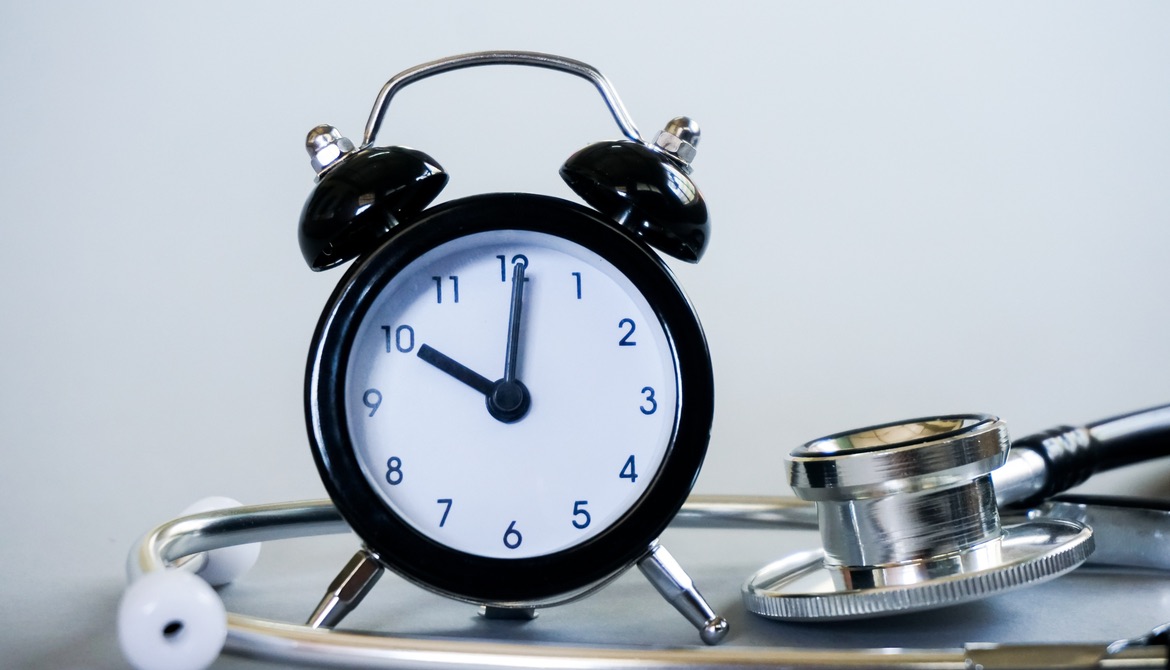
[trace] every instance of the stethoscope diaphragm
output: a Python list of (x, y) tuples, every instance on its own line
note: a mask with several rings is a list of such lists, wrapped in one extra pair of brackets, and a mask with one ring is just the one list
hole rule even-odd
[(762, 568), (744, 583), (742, 596), (746, 609), (760, 616), (784, 620), (838, 620), (922, 610), (967, 602), (1059, 576), (1081, 565), (1093, 551), (1092, 530), (1079, 523), (1049, 519), (1030, 520), (1002, 526), (990, 473), (1005, 462), (1009, 445), (1004, 423), (991, 415), (974, 414), (936, 417), (880, 425), (830, 436), (807, 443), (793, 452), (788, 461), (789, 481), (798, 497), (815, 502), (824, 550), (793, 555)]

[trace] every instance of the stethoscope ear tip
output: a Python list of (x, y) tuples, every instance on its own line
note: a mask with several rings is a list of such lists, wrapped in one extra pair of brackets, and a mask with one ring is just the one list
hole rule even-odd
[[(251, 570), (258, 560), (262, 544), (256, 543), (233, 545), (205, 552), (203, 563), (195, 573), (213, 587), (223, 586), (233, 582)], [(210, 496), (199, 500), (184, 509), (180, 516), (199, 514), (210, 512), (227, 510), (243, 506), (240, 502), (232, 498), (221, 496)]]
[(212, 587), (200, 577), (180, 569), (168, 569), (145, 574), (128, 587), (120, 601), (117, 618), (119, 645), (126, 660), (138, 670), (199, 670), (210, 666), (222, 651), (227, 635), (226, 611), (222, 601)]

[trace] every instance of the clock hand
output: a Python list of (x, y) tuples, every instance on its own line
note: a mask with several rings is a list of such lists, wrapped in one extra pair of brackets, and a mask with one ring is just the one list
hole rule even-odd
[(505, 423), (512, 423), (520, 420), (529, 410), (531, 402), (530, 393), (524, 384), (517, 379), (524, 283), (526, 263), (517, 263), (514, 268), (512, 292), (509, 311), (509, 322), (505, 358), (505, 372), (503, 378), (494, 383), (491, 393), (487, 395), (486, 402), (489, 413), (498, 420)]
[(489, 413), (494, 418), (505, 423), (513, 423), (523, 417), (530, 407), (530, 398), (526, 387), (517, 380), (510, 381), (503, 379), (493, 382), (427, 344), (422, 344), (416, 356), (484, 395)]
[(490, 396), (495, 385), (492, 381), (426, 344), (422, 344), (418, 350), (417, 356), (421, 359), (467, 385), (486, 396)]
[(524, 274), (526, 263), (516, 263), (512, 279), (513, 283), (509, 315), (509, 329), (507, 339), (504, 380), (509, 382), (517, 380), (518, 352), (520, 340), (520, 333), (523, 292), (525, 280)]

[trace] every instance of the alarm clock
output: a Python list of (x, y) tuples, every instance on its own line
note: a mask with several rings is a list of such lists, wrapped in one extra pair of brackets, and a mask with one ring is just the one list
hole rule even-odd
[[(588, 65), (562, 57), (526, 52), (479, 52), (419, 65), (389, 80), (379, 95), (359, 147), (328, 125), (312, 129), (306, 142), (318, 180), (301, 213), (299, 244), (309, 267), (319, 271), (353, 261), (326, 304), (312, 341), (306, 373), (306, 420), (316, 465), (333, 503), (364, 545), (309, 620), (314, 625), (333, 626), (357, 603), (385, 568), (433, 592), (482, 606), (486, 615), (531, 618), (537, 609), (583, 597), (636, 564), (711, 644), (728, 630), (657, 538), (680, 508), (701, 469), (713, 416), (713, 374), (704, 335), (696, 313), (657, 252), (697, 263), (708, 243), (710, 223), (705, 202), (690, 176), (699, 127), (686, 117), (675, 118), (651, 143), (642, 140), (607, 80)], [(559, 174), (587, 205), (524, 192), (483, 194), (430, 206), (448, 180), (439, 162), (419, 150), (372, 144), (392, 96), (406, 84), (449, 70), (491, 64), (540, 66), (584, 77), (596, 86), (626, 138), (593, 144), (568, 157)]]

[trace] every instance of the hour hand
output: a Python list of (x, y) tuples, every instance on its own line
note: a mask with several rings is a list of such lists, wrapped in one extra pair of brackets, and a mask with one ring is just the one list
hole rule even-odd
[(503, 423), (513, 423), (523, 418), (529, 409), (531, 402), (527, 388), (518, 380), (501, 379), (493, 382), (453, 359), (424, 343), (419, 349), (417, 354), (419, 358), (467, 385), (484, 395), (488, 412), (494, 418)]
[(417, 354), (419, 358), (467, 385), (485, 396), (491, 396), (495, 383), (453, 359), (426, 344), (421, 344)]

